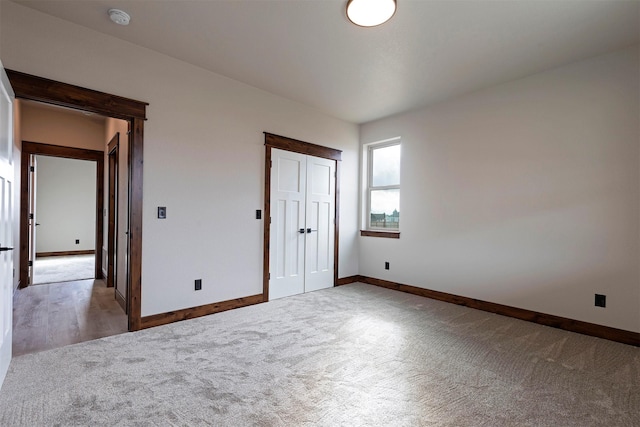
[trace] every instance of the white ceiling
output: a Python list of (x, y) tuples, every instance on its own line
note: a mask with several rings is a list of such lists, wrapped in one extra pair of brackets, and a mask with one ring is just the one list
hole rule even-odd
[[(317, 108), (331, 115), (358, 124), (431, 104), (441, 100), (638, 43), (640, 39), (640, 1), (596, 0), (398, 0), (398, 11), (389, 23), (373, 28), (361, 28), (349, 23), (345, 15), (346, 0), (90, 0), (12, 0), (18, 3), (171, 56), (267, 91)], [(109, 20), (107, 10), (114, 7), (124, 9), (132, 18), (129, 27), (118, 26)]]

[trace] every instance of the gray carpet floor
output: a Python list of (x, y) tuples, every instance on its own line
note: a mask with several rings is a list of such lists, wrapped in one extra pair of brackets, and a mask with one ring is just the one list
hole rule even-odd
[(36, 258), (34, 265), (34, 271), (33, 284), (45, 284), (63, 282), (95, 278), (95, 255), (75, 255), (71, 256), (57, 256)]
[(52, 425), (103, 426), (463, 426), (640, 426), (640, 350), (636, 348), (359, 283), (296, 296), (178, 323), (14, 358), (0, 394), (0, 426), (45, 426)]

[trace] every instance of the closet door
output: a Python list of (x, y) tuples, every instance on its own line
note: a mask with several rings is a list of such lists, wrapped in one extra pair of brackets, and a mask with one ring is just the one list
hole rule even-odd
[(305, 225), (306, 181), (306, 159), (305, 155), (272, 148), (270, 218), (271, 222), (270, 235), (270, 261), (269, 300), (275, 299), (304, 292), (305, 280), (304, 267), (305, 240), (306, 230)]
[(335, 161), (272, 148), (271, 154), (270, 239), (269, 300), (334, 286), (334, 277), (335, 203)]
[(335, 173), (336, 161), (315, 157), (307, 156), (306, 222), (305, 255), (305, 292), (332, 287), (334, 283), (334, 250), (335, 228)]

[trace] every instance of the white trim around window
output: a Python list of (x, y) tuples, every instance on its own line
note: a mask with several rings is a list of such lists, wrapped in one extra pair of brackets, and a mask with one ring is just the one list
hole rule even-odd
[(365, 170), (363, 176), (363, 228), (362, 235), (380, 237), (399, 237), (400, 221), (400, 166), (401, 141), (399, 137), (391, 139), (363, 145), (363, 165)]

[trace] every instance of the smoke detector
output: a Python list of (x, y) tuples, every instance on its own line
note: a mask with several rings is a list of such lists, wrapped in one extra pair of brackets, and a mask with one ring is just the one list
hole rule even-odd
[(123, 11), (118, 9), (111, 9), (108, 11), (110, 19), (114, 22), (114, 23), (125, 26), (129, 24), (130, 20), (130, 15)]

